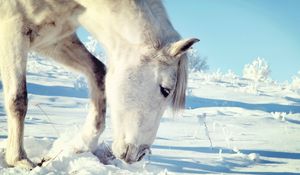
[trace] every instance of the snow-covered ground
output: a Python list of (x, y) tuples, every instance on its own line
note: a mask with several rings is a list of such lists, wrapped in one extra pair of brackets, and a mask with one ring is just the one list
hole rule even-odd
[(96, 156), (88, 152), (77, 154), (68, 153), (65, 146), (79, 130), (87, 115), (88, 95), (84, 80), (79, 76), (66, 71), (50, 61), (39, 58), (31, 59), (28, 64), (28, 75), (29, 109), (26, 119), (25, 134), (25, 148), (29, 156), (33, 161), (38, 162), (52, 150), (56, 156), (42, 167), (38, 167), (29, 172), (20, 169), (7, 167), (4, 160), (4, 155), (7, 133), (6, 118), (3, 105), (2, 87), (0, 87), (0, 174), (181, 174), (263, 174), (267, 175), (276, 174), (300, 174), (300, 96), (297, 92), (292, 90), (288, 84), (279, 84), (272, 82), (258, 83), (237, 77), (231, 72), (227, 74), (215, 73), (194, 73), (190, 74), (187, 96), (186, 109), (181, 116), (173, 117), (167, 112), (163, 116), (156, 140), (152, 147), (152, 154), (147, 156), (143, 161), (130, 165), (118, 160), (111, 161), (109, 165), (100, 164), (99, 158), (103, 158), (101, 154), (107, 150), (112, 140), (112, 136), (109, 113), (107, 115), (107, 128), (99, 140), (99, 155)]

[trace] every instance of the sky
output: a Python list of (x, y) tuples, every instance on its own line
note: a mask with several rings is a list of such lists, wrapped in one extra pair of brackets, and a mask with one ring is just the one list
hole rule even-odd
[(190, 0), (186, 1), (178, 0), (165, 0), (165, 6), (169, 14), (169, 16), (174, 26), (183, 37), (198, 37), (201, 41), (195, 47), (202, 56), (206, 57), (211, 70), (221, 69), (223, 71), (230, 69), (242, 76), (242, 71), (245, 64), (249, 63), (258, 56), (263, 58), (269, 63), (271, 71), (271, 77), (275, 80), (282, 81), (289, 80), (300, 71), (300, 0), (204, 0)]
[[(163, 0), (171, 21), (175, 28), (184, 38), (189, 37), (198, 37), (201, 41), (194, 46), (202, 57), (207, 57), (207, 61), (211, 71), (219, 69), (224, 72), (230, 69), (239, 75), (242, 75), (242, 71), (245, 64), (251, 63), (256, 57), (264, 58), (269, 64), (271, 71), (271, 79), (281, 81), (290, 80), (300, 69), (300, 0), (204, 0)], [(83, 36), (86, 33), (80, 29), (79, 35)]]

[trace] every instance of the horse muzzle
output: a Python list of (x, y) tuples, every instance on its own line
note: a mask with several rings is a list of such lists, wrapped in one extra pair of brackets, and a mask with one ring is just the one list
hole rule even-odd
[(151, 154), (150, 146), (148, 145), (143, 145), (139, 146), (139, 147), (133, 144), (128, 144), (127, 143), (125, 152), (123, 154), (122, 153), (120, 158), (124, 160), (126, 162), (130, 164), (141, 160), (146, 156), (144, 155)]

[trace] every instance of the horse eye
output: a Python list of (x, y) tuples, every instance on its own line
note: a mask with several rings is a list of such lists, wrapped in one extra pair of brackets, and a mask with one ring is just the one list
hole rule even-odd
[(171, 90), (169, 88), (165, 88), (160, 85), (160, 89), (161, 93), (165, 98), (169, 96), (167, 95), (169, 95)]

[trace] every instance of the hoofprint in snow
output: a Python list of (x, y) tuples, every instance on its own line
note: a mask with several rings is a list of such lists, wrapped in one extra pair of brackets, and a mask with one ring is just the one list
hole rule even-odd
[(50, 154), (52, 159), (29, 172), (20, 169), (7, 167), (4, 160), (5, 148), (7, 133), (6, 117), (4, 112), (3, 97), (1, 92), (0, 102), (0, 174), (150, 174), (288, 174), (296, 174), (300, 172), (300, 95), (290, 89), (288, 84), (277, 84), (273, 82), (257, 83), (237, 77), (233, 73), (223, 74), (218, 72), (210, 74), (202, 73), (190, 73), (186, 109), (181, 116), (175, 117), (166, 112), (162, 119), (156, 140), (152, 147), (152, 154), (147, 156), (140, 162), (130, 165), (110, 157), (109, 149), (112, 139), (112, 132), (110, 124), (110, 118), (108, 112), (106, 129), (99, 139), (99, 148), (97, 155), (87, 152), (76, 154), (70, 153), (69, 141), (74, 139), (75, 134), (79, 131), (87, 113), (88, 102), (86, 85), (82, 77), (65, 71), (54, 63), (35, 56), (28, 61), (28, 75), (29, 107), (25, 127), (25, 148), (32, 161), (39, 162)]

